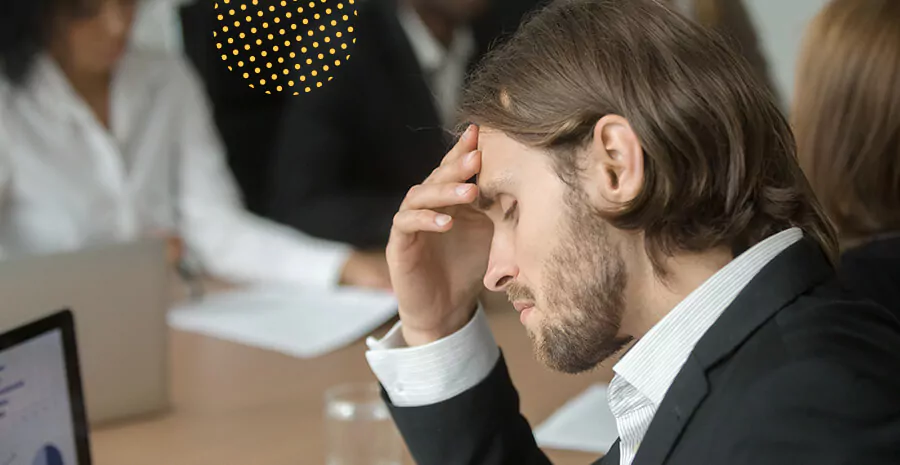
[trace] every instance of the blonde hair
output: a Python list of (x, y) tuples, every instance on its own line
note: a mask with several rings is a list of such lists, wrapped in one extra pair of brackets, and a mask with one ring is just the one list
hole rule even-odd
[(829, 4), (814, 20), (808, 29), (798, 66), (793, 114), (801, 164), (828, 213), (835, 222), (842, 238), (851, 241), (886, 232), (900, 229), (900, 0), (836, 0)]

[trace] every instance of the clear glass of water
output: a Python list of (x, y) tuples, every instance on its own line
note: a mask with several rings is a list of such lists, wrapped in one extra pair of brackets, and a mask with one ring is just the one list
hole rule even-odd
[(325, 396), (325, 416), (327, 465), (402, 465), (402, 439), (397, 431), (389, 412), (380, 395), (380, 388), (377, 383), (339, 385), (329, 389)]

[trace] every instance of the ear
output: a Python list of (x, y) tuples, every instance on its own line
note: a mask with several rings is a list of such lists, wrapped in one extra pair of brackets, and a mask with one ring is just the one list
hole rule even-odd
[(598, 120), (594, 128), (592, 141), (587, 149), (585, 189), (595, 207), (605, 211), (616, 210), (637, 197), (643, 188), (644, 176), (644, 158), (640, 141), (627, 120), (619, 115), (608, 115)]

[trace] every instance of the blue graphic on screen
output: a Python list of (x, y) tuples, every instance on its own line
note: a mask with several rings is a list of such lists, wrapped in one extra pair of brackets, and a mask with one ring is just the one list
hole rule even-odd
[(6, 377), (4, 377), (5, 365), (0, 364), (0, 419), (2, 419), (6, 416), (9, 403), (9, 398), (13, 395), (15, 391), (20, 390), (24, 385), (24, 380), (18, 380), (11, 383), (4, 382)]
[(54, 330), (17, 345), (0, 351), (0, 465), (79, 465), (77, 458), (75, 440), (75, 426), (72, 418), (62, 337), (60, 330)]
[(32, 465), (64, 465), (62, 454), (59, 449), (52, 445), (45, 445), (39, 452)]

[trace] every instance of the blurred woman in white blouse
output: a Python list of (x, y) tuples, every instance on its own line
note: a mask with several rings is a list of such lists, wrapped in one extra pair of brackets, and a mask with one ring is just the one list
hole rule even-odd
[(236, 282), (286, 283), (316, 286), (346, 284), (389, 288), (389, 280), (383, 254), (355, 252), (340, 244), (318, 240), (254, 216), (244, 210), (231, 173), (225, 163), (224, 150), (212, 122), (205, 96), (192, 71), (176, 57), (143, 53), (126, 48), (136, 0), (3, 0), (0, 4), (0, 244), (0, 257), (57, 252), (151, 236), (179, 236), (209, 274)]

